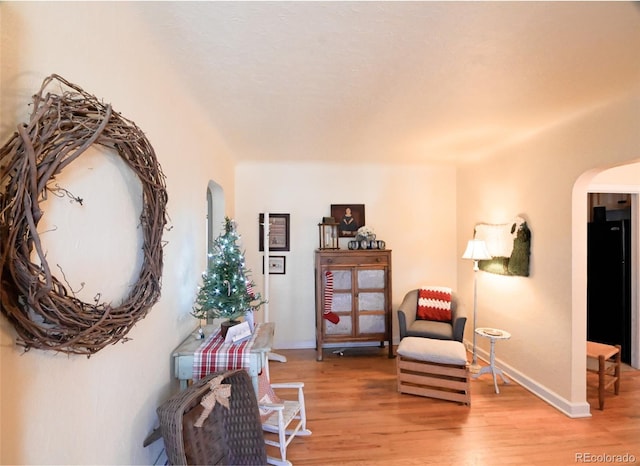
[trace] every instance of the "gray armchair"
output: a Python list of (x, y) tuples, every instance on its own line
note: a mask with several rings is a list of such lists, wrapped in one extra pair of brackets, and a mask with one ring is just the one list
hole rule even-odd
[(416, 320), (416, 315), (418, 303), (418, 288), (407, 293), (398, 309), (399, 335), (401, 339), (408, 336), (432, 338), (434, 339), (463, 341), (464, 330), (467, 318), (463, 310), (458, 307), (456, 294), (452, 292), (451, 301), (451, 306), (452, 322), (447, 322), (420, 320)]

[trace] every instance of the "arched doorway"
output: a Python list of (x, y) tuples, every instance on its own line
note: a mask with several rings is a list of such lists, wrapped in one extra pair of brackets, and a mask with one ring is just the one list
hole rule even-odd
[(206, 245), (206, 252), (208, 257), (209, 257), (214, 239), (219, 235), (222, 229), (225, 215), (224, 193), (222, 187), (211, 179), (208, 184), (206, 194), (207, 198), (206, 229), (206, 236), (207, 240)]
[[(627, 214), (623, 218), (631, 217), (627, 223), (630, 231), (629, 240), (627, 244), (627, 265), (629, 276), (627, 281), (630, 288), (628, 295), (629, 319), (625, 324), (629, 340), (628, 344), (629, 348), (623, 348), (624, 360), (636, 368), (640, 368), (640, 309), (639, 297), (640, 277), (640, 258), (639, 254), (640, 242), (640, 231), (639, 227), (640, 217), (640, 163), (611, 168), (600, 172), (592, 178), (588, 189), (590, 193), (604, 193), (607, 198), (619, 199), (617, 202), (628, 207)], [(615, 214), (627, 210), (627, 209), (606, 209), (606, 220), (616, 220), (620, 215), (614, 215), (609, 218), (609, 213)]]
[(631, 193), (632, 254), (631, 274), (632, 290), (631, 296), (632, 318), (632, 345), (631, 366), (640, 368), (640, 334), (639, 299), (640, 276), (639, 272), (640, 254), (640, 229), (639, 225), (640, 209), (640, 161), (617, 167), (605, 167), (591, 170), (582, 174), (574, 185), (572, 197), (572, 344), (572, 400), (586, 399), (586, 351), (585, 344), (587, 337), (587, 229), (589, 217), (589, 192), (606, 192)]

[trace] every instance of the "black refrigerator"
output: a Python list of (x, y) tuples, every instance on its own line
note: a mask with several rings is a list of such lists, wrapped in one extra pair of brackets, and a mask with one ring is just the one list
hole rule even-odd
[(587, 292), (587, 338), (591, 341), (615, 345), (620, 344), (622, 348), (621, 357), (623, 362), (630, 363), (631, 355), (631, 307), (630, 302), (631, 288), (630, 219), (604, 220), (588, 223)]

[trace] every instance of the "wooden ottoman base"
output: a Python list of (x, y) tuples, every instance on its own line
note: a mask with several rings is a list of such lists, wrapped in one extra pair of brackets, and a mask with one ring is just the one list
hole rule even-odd
[(421, 396), (457, 402), (470, 406), (470, 378), (464, 345), (459, 342), (412, 337), (405, 337), (401, 342), (398, 348), (397, 367), (397, 387), (399, 392)]

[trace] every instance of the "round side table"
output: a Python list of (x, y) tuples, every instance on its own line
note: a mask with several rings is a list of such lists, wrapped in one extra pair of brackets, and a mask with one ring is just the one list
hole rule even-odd
[(486, 328), (483, 327), (475, 329), (475, 333), (480, 336), (490, 339), (490, 365), (482, 367), (478, 373), (473, 375), (474, 379), (487, 372), (492, 374), (495, 388), (495, 392), (499, 394), (499, 390), (496, 376), (499, 375), (505, 384), (510, 383), (503, 374), (503, 370), (495, 366), (495, 344), (496, 340), (506, 340), (511, 338), (511, 334), (503, 330), (494, 328)]

